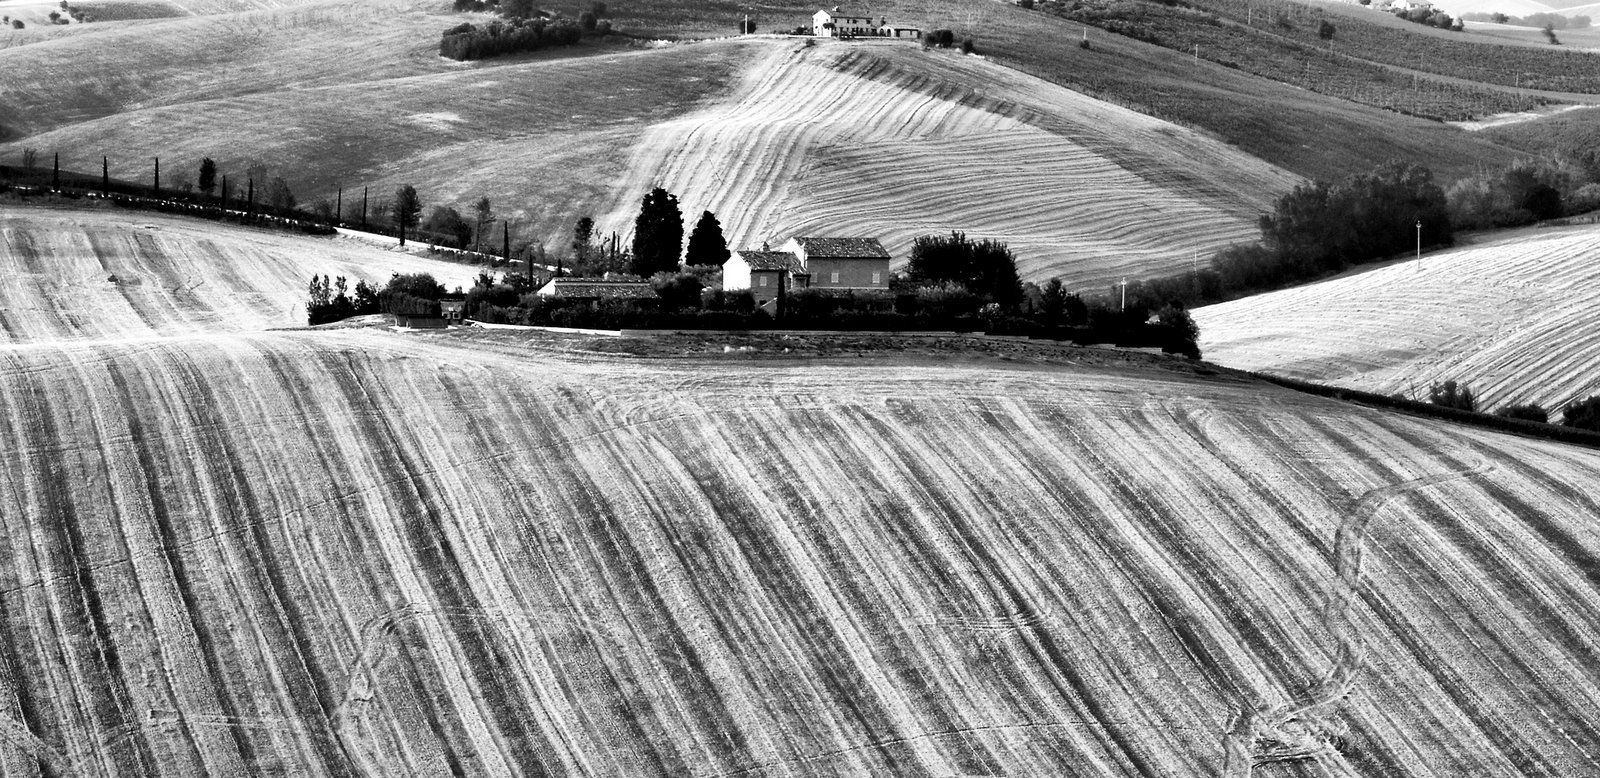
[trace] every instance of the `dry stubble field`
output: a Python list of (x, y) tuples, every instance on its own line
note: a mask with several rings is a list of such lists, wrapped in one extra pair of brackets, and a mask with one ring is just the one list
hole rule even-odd
[(1011, 363), (958, 350), (798, 361), (766, 343), (755, 357), (647, 358), (600, 353), (585, 342), (532, 333), (406, 335), (369, 328), (172, 336), (130, 344), (13, 329), (0, 363), (0, 775), (884, 775), (1245, 776), (1257, 760), (1256, 776), (1568, 776), (1600, 774), (1600, 530), (1600, 453), (1372, 411), (1198, 372), (1112, 364), (1075, 348)]
[(163, 215), (106, 209), (9, 207), (0, 213), (0, 345), (26, 346), (67, 340), (140, 338), (158, 335), (251, 331), (304, 324), (307, 289), (311, 275), (346, 276), (351, 290), (359, 279), (381, 286), (393, 272), (429, 272), (449, 287), (470, 286), (477, 270), (464, 265), (423, 259), (344, 238), (316, 239), (264, 230), (220, 227), (212, 223)]
[(1482, 242), (1404, 262), (1330, 280), (1197, 309), (1193, 314), (1202, 331), (1201, 347), (1206, 357), (1220, 364), (1387, 394), (1400, 393), (1424, 400), (1432, 383), (1450, 380), (1468, 383), (1488, 411), (1512, 404), (1537, 403), (1554, 412), (1570, 401), (1600, 393), (1600, 318), (1594, 310), (1600, 283), (1600, 226), (1521, 230), (1489, 236)]

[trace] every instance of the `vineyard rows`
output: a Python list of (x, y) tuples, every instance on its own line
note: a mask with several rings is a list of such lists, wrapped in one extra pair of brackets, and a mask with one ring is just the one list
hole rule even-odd
[(1487, 43), (1482, 39), (1387, 18), (1383, 12), (1360, 8), (1329, 8), (1288, 0), (1188, 0), (1192, 6), (1275, 35), (1292, 38), (1310, 46), (1330, 46), (1318, 36), (1319, 22), (1326, 19), (1337, 27), (1332, 47), (1342, 53), (1365, 60), (1486, 84), (1560, 92), (1600, 94), (1600, 55), (1590, 51), (1550, 46), (1532, 47)]
[(1114, 32), (1180, 51), (1196, 50), (1199, 58), (1323, 94), (1409, 115), (1444, 121), (1463, 121), (1495, 114), (1526, 111), (1551, 103), (1550, 99), (1421, 76), (1409, 75), (1350, 56), (1342, 38), (1319, 46), (1299, 43), (1240, 25), (1221, 23), (1203, 12), (1152, 3), (1119, 3), (1100, 9), (1075, 10), (1071, 16)]
[(923, 775), (1204, 776), (1285, 757), (1286, 737), (1329, 774), (1383, 776), (1575, 776), (1600, 772), (1600, 640), (1599, 534), (1593, 525), (1600, 454), (1331, 404), (1281, 390), (1198, 380), (1151, 369), (694, 362), (558, 354), (520, 336), (497, 342), (344, 330), (168, 339), (156, 350), (92, 343), (0, 352), (0, 545), (0, 775), (31, 775), (41, 759), (74, 776), (210, 775)]
[(1010, 243), (1025, 279), (1061, 276), (1070, 286), (1099, 287), (1120, 277), (1187, 266), (1193, 256), (1253, 235), (1254, 223), (1243, 215), (1269, 208), (1271, 200), (1294, 182), (1288, 174), (1206, 137), (973, 58), (921, 51), (905, 44), (776, 45), (765, 50), (732, 94), (689, 116), (654, 125), (640, 139), (600, 227), (629, 235), (641, 193), (658, 184), (675, 193), (693, 215), (706, 208), (718, 214), (733, 248), (778, 243), (796, 234), (875, 235), (897, 257), (905, 257), (917, 235), (957, 230)]
[(1340, 278), (1197, 309), (1194, 315), (1202, 330), (1201, 347), (1207, 358), (1226, 365), (1387, 394), (1399, 393), (1424, 400), (1432, 383), (1450, 380), (1468, 383), (1486, 408), (1534, 402), (1554, 411), (1574, 399), (1600, 393), (1600, 319), (1593, 315), (1600, 278), (1600, 226), (1524, 230), (1479, 244)]

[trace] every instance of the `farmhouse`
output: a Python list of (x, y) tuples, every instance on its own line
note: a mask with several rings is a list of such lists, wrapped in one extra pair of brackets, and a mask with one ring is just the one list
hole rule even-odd
[(837, 6), (830, 10), (818, 10), (813, 17), (813, 34), (820, 37), (841, 37), (878, 36), (881, 24), (874, 23), (871, 17), (864, 12), (844, 10)]
[(463, 323), (465, 302), (464, 298), (447, 297), (440, 300), (441, 316), (447, 324), (461, 325)]
[(654, 300), (658, 296), (648, 281), (637, 279), (563, 277), (552, 279), (535, 293), (541, 297), (591, 301), (608, 300)]
[(810, 284), (813, 288), (830, 289), (885, 290), (889, 288), (889, 254), (875, 238), (841, 238), (798, 237), (790, 239), (780, 249), (795, 255), (804, 271), (810, 275)]
[(810, 284), (810, 277), (795, 254), (787, 251), (768, 251), (764, 245), (762, 250), (735, 251), (723, 267), (723, 288), (735, 290), (751, 289), (758, 307), (777, 297), (781, 285), (788, 290), (807, 288)]

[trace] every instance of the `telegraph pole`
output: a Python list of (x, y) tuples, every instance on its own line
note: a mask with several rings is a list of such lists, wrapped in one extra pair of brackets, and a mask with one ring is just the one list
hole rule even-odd
[(1421, 233), (1422, 223), (1419, 217), (1416, 221), (1416, 256), (1419, 273), (1421, 269), (1421, 265), (1420, 261), (1421, 257)]
[(1127, 281), (1124, 276), (1119, 283), (1121, 290), (1121, 303), (1120, 310), (1124, 312), (1126, 311), (1126, 291)]

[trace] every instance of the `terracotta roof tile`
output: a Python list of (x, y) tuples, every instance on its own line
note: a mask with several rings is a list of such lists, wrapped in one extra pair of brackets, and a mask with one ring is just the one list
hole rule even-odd
[(809, 258), (823, 257), (832, 258), (879, 258), (886, 259), (891, 257), (875, 238), (832, 238), (798, 237), (794, 240), (804, 249)]

